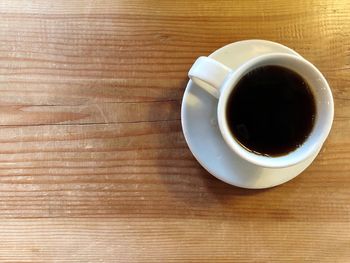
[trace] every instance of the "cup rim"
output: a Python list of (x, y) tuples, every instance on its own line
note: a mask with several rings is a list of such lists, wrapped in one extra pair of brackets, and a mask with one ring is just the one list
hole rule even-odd
[[(316, 151), (318, 151), (326, 139), (330, 131), (332, 125), (334, 114), (334, 105), (332, 93), (328, 83), (320, 71), (311, 63), (303, 58), (288, 54), (280, 53), (275, 53), (271, 54), (266, 54), (250, 59), (234, 71), (230, 73), (221, 89), (221, 93), (219, 98), (217, 115), (218, 119), (219, 128), (225, 141), (232, 150), (242, 158), (249, 162), (258, 166), (273, 168), (281, 168), (291, 166), (304, 161)], [(243, 146), (235, 139), (230, 130), (226, 118), (226, 108), (228, 99), (230, 94), (240, 79), (248, 72), (260, 66), (259, 64), (277, 60), (282, 59), (291, 61), (295, 63), (303, 64), (311, 69), (315, 73), (318, 75), (319, 80), (322, 84), (323, 89), (325, 89), (329, 103), (328, 108), (329, 114), (325, 118), (323, 128), (318, 134), (316, 142), (306, 147), (311, 135), (305, 140), (301, 146), (291, 152), (281, 156), (264, 156), (250, 151)], [(277, 63), (267, 63), (266, 65), (280, 65)], [(289, 68), (293, 71), (293, 66)], [(313, 126), (316, 127), (316, 122)]]

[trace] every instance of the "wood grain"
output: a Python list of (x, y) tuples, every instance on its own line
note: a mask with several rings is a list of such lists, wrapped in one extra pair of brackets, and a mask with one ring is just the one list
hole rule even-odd
[[(350, 262), (350, 34), (350, 4), (347, 0), (283, 1), (208, 1), (172, 1), (74, 0), (42, 1), (2, 0), (0, 6), (0, 262), (299, 262)], [(317, 66), (330, 82), (335, 101), (335, 120), (331, 134), (315, 162), (299, 177), (281, 186), (266, 190), (244, 190), (224, 184), (207, 173), (194, 159), (187, 146), (181, 131), (180, 116), (181, 99), (187, 80), (187, 72), (197, 56), (209, 54), (221, 46), (241, 39), (266, 39), (279, 42), (294, 49)]]

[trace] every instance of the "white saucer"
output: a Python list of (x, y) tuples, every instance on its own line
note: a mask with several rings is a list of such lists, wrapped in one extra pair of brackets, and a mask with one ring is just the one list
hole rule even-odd
[[(181, 117), (183, 132), (188, 145), (193, 154), (198, 161), (206, 170), (219, 179), (229, 184), (244, 188), (258, 189), (272, 187), (286, 182), (294, 178), (310, 165), (317, 155), (318, 152), (303, 162), (290, 167), (277, 169), (259, 167), (249, 163), (238, 156), (228, 147), (221, 135), (217, 121), (217, 99), (212, 96), (189, 80), (185, 91), (182, 103)], [(247, 60), (258, 55), (276, 52), (281, 52), (300, 56), (298, 53), (282, 45), (273, 42), (260, 40), (247, 40), (230, 44), (219, 49), (209, 56), (233, 69), (238, 67)]]

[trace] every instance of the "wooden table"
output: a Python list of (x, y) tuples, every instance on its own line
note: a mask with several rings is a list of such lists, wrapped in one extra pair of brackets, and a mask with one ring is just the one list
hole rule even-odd
[[(348, 0), (290, 1), (197, 1), (55, 0), (1, 0), (0, 5), (0, 64), (0, 262), (282, 262), (350, 262), (350, 20), (350, 4)], [(223, 183), (206, 172), (196, 161), (185, 143), (180, 124), (180, 107), (189, 68), (198, 56), (205, 55), (228, 43), (251, 38), (277, 41), (294, 49), (317, 66), (324, 74), (331, 85), (335, 101), (335, 118), (332, 132), (316, 161), (299, 177), (281, 186), (266, 190), (244, 190)]]

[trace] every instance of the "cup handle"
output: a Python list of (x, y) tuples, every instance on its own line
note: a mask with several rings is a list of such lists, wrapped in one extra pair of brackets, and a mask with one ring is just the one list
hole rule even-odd
[(197, 85), (202, 88), (215, 97), (219, 98), (220, 94), (220, 90), (226, 78), (232, 71), (231, 69), (219, 62), (209, 57), (201, 56), (195, 62), (192, 66), (188, 74), (189, 78)]

